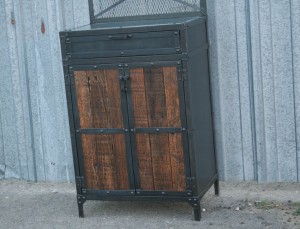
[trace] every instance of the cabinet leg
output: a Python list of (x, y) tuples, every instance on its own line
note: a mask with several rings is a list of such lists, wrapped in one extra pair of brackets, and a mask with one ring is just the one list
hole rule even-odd
[(201, 209), (200, 202), (200, 198), (194, 198), (189, 200), (194, 210), (194, 217), (196, 221), (200, 221), (201, 219)]
[(194, 215), (195, 221), (200, 221), (201, 219), (201, 209), (199, 204), (199, 207), (195, 208), (194, 209)]
[(78, 208), (79, 216), (80, 218), (84, 218), (83, 204), (84, 204), (86, 199), (84, 198), (86, 197), (78, 196), (77, 198)]
[(217, 196), (219, 196), (219, 180), (217, 179), (214, 184), (215, 194)]

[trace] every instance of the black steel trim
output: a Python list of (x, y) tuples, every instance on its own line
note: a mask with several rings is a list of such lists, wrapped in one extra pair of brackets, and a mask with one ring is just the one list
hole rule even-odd
[[(74, 127), (76, 130), (79, 129), (80, 125), (79, 120), (79, 113), (77, 104), (77, 98), (75, 84), (74, 73), (71, 69), (71, 67), (69, 67), (69, 74), (70, 80), (71, 86), (70, 84), (72, 102), (73, 112), (73, 118)], [(75, 137), (77, 146), (77, 150), (79, 167), (80, 174), (79, 175), (84, 178), (85, 176), (84, 167), (84, 163), (83, 150), (81, 142), (81, 135), (76, 132), (75, 133)], [(85, 189), (84, 185), (81, 184), (81, 188)]]
[(86, 198), (86, 200), (100, 200), (119, 201), (126, 201), (130, 200), (139, 201), (164, 201), (169, 202), (167, 201), (182, 202), (192, 202), (194, 197), (188, 197), (182, 196), (178, 197), (174, 196), (116, 196), (108, 195), (104, 196), (96, 195), (81, 195), (81, 196)]
[[(126, 96), (127, 102), (128, 116), (129, 114), (128, 120), (129, 122), (130, 134), (131, 152), (132, 156), (133, 166), (135, 177), (135, 188), (138, 189), (140, 188), (139, 169), (138, 164), (137, 148), (136, 139), (136, 135), (134, 131), (131, 131), (135, 129), (134, 124), (134, 118), (133, 103), (131, 93), (131, 85), (130, 80), (127, 80), (126, 83), (127, 87), (127, 91)], [(124, 64), (124, 74), (130, 77), (130, 72), (128, 68), (128, 64)]]
[[(101, 51), (93, 53), (92, 52), (82, 53), (78, 53), (68, 52), (68, 58), (77, 59), (81, 59), (79, 58), (86, 59), (94, 58), (109, 57), (113, 57), (132, 56), (151, 55), (158, 55), (156, 54), (163, 55), (169, 54), (182, 53), (181, 52), (180, 48), (176, 47), (174, 48), (162, 48), (142, 49), (125, 50), (115, 51)], [(71, 48), (67, 49), (70, 50), (70, 49)]]
[(128, 16), (109, 18), (95, 18), (95, 20), (93, 20), (93, 24), (99, 23), (112, 22), (124, 21), (141, 20), (151, 20), (159, 18), (162, 19), (180, 18), (183, 17), (194, 17), (198, 16), (199, 17), (203, 16), (203, 13), (199, 12), (186, 12), (182, 13), (175, 13), (157, 14), (150, 15), (132, 16)]
[(147, 127), (143, 128), (137, 128), (129, 130), (132, 132), (141, 133), (159, 134), (162, 133), (178, 133), (185, 132), (186, 130), (186, 128), (174, 128), (158, 127)]
[[(180, 112), (181, 124), (187, 128), (184, 129), (188, 129), (187, 123), (186, 108), (185, 99), (184, 82), (186, 71), (186, 69), (183, 69), (182, 62), (180, 62), (180, 65), (177, 65), (177, 70), (178, 90), (179, 96)], [(190, 158), (189, 152), (188, 135), (188, 131), (183, 131), (182, 134), (182, 143), (184, 152), (184, 156), (185, 172), (187, 178), (191, 177)], [(187, 190), (190, 190), (190, 185), (187, 181), (187, 187), (186, 185)]]
[[(72, 71), (76, 71), (91, 70), (95, 70), (112, 69), (117, 69), (122, 68), (123, 65), (118, 63), (110, 64), (111, 63), (104, 64), (97, 62), (92, 62), (95, 64), (90, 63), (84, 64), (77, 64), (69, 65), (69, 69)], [(82, 63), (81, 61), (78, 63)]]
[(94, 14), (94, 9), (93, 0), (88, 0), (89, 8), (89, 12), (90, 22), (91, 24), (94, 20), (95, 19)]
[[(74, 165), (74, 169), (75, 177), (81, 176), (80, 175), (80, 173), (78, 157), (77, 145), (75, 137), (75, 129), (74, 125), (73, 108), (72, 99), (70, 83), (70, 78), (68, 70), (68, 66), (63, 66), (63, 67), (65, 78), (64, 77), (65, 83), (66, 95), (68, 111), (69, 121), (70, 134), (72, 147), (72, 152)], [(77, 195), (81, 193), (81, 182), (76, 179), (75, 178), (76, 184)]]
[[(120, 80), (121, 101), (122, 107), (123, 118), (123, 122), (125, 134), (126, 153), (126, 157), (128, 169), (128, 176), (130, 185), (130, 189), (135, 189), (136, 187), (135, 180), (134, 165), (132, 157), (132, 150), (130, 142), (131, 142), (131, 137), (129, 131), (129, 118), (127, 102), (127, 92), (123, 90), (122, 89), (127, 86), (126, 85), (126, 81)], [(124, 64), (118, 66), (123, 68), (119, 68), (119, 75), (121, 76), (125, 76), (125, 73), (123, 65)]]
[(80, 67), (84, 67), (88, 65), (95, 65), (99, 64), (106, 65), (114, 63), (114, 64), (123, 63), (134, 63), (138, 62), (145, 63), (159, 62), (156, 60), (165, 61), (172, 61), (174, 62), (180, 60), (188, 60), (189, 56), (188, 54), (184, 53), (182, 54), (161, 55), (142, 56), (118, 57), (101, 58), (81, 59), (72, 59), (64, 60), (64, 64), (72, 66), (79, 68)]
[(179, 192), (171, 191), (159, 190), (153, 191), (141, 190), (137, 190), (136, 193), (137, 196), (164, 196), (168, 197), (177, 196), (181, 196), (192, 197), (192, 191), (190, 190), (185, 191), (187, 192)]
[(155, 61), (135, 62), (130, 62), (126, 63), (126, 67), (131, 68), (135, 68), (152, 67), (159, 67), (172, 66), (177, 67), (175, 66), (181, 65), (181, 60), (180, 58), (179, 60), (177, 55), (177, 59), (173, 60), (163, 60), (157, 61), (157, 58)]
[(124, 134), (124, 133), (129, 131), (128, 128), (105, 128), (99, 129), (93, 128), (95, 129), (89, 128), (91, 129), (85, 129), (83, 128), (75, 131), (78, 133), (83, 134)]
[(136, 191), (134, 189), (130, 190), (97, 190), (87, 189), (83, 191), (85, 191), (86, 195), (91, 195), (108, 196), (130, 196), (135, 195)]
[[(193, 129), (192, 128), (193, 126), (191, 116), (190, 99), (189, 86), (187, 82), (185, 81), (183, 81), (184, 94), (184, 98), (186, 110), (186, 120), (188, 132), (187, 133), (187, 143), (189, 147), (189, 152), (190, 164), (189, 162), (190, 168), (190, 177), (196, 177), (196, 164), (194, 145)], [(188, 69), (188, 62), (186, 61), (182, 61), (182, 68), (184, 69)], [(196, 187), (192, 187), (193, 194), (194, 193), (198, 193), (198, 188), (196, 184)], [(187, 77), (191, 77), (188, 75), (191, 73), (187, 72), (186, 71)]]

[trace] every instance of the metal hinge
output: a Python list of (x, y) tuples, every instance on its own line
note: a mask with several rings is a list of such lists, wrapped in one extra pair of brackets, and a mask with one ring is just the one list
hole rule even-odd
[(195, 187), (196, 189), (196, 178), (194, 177), (187, 177), (187, 188), (193, 190)]
[(189, 79), (188, 78), (187, 69), (180, 69), (179, 71), (180, 75), (179, 80), (185, 81)]
[(83, 176), (77, 176), (76, 179), (76, 184), (79, 189), (85, 189), (86, 186), (85, 179)]

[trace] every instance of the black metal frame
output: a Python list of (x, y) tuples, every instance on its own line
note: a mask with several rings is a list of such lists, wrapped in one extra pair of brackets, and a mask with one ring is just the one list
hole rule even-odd
[(199, 0), (200, 2), (200, 7), (194, 5), (189, 3), (184, 0), (173, 0), (173, 1), (189, 7), (193, 9), (195, 11), (187, 12), (169, 13), (163, 14), (141, 15), (129, 16), (119, 17), (99, 18), (99, 16), (100, 16), (111, 10), (122, 3), (126, 1), (127, 0), (120, 0), (117, 2), (111, 5), (107, 8), (103, 10), (95, 15), (94, 9), (94, 5), (93, 0), (88, 0), (89, 5), (90, 23), (112, 22), (113, 21), (135, 20), (147, 19), (164, 18), (184, 17), (191, 16), (207, 16), (207, 7), (206, 0)]

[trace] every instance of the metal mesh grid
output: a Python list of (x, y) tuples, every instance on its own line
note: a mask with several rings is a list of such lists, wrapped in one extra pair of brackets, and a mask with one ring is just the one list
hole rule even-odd
[(177, 13), (181, 13), (200, 12), (201, 8), (201, 0), (93, 0), (93, 6), (95, 19), (101, 19), (121, 17), (141, 16), (156, 15), (172, 14)]

